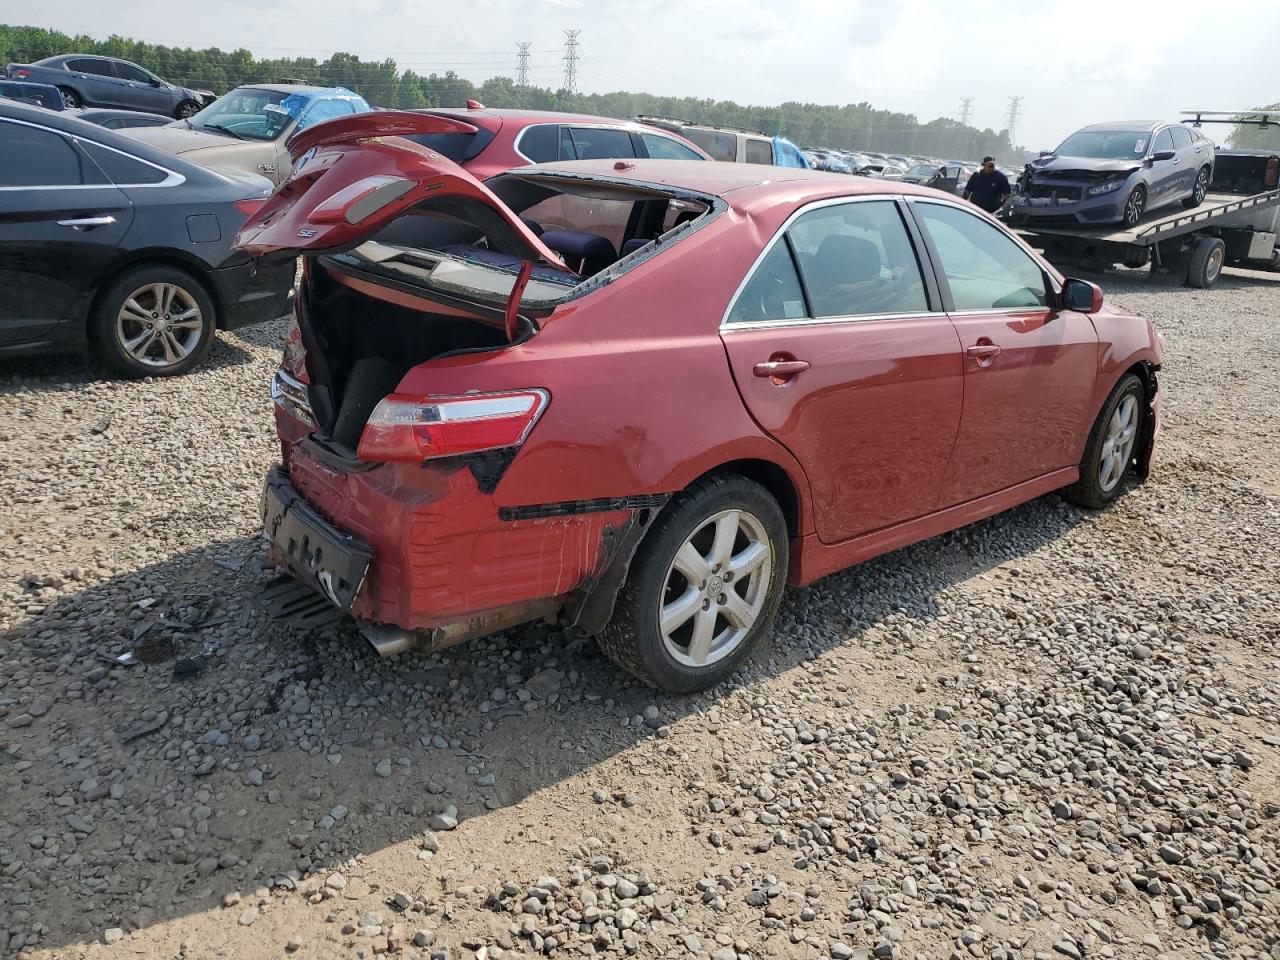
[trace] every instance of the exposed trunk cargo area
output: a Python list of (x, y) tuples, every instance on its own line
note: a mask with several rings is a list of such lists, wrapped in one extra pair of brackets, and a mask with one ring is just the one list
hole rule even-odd
[(299, 310), (312, 384), (310, 394), (318, 426), (317, 436), (345, 455), (353, 456), (368, 418), (381, 399), (393, 393), (409, 369), (437, 357), (461, 351), (498, 349), (509, 344), (504, 331), (491, 323), (468, 317), (423, 311), (370, 296), (335, 281), (321, 266), (312, 262), (306, 299)]

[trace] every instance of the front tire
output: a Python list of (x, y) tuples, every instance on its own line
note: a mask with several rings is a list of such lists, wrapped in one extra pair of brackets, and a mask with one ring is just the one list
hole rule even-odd
[(1147, 192), (1144, 185), (1138, 183), (1129, 194), (1123, 207), (1122, 218), (1123, 225), (1127, 228), (1133, 228), (1138, 224), (1146, 210), (1147, 198)]
[(1190, 209), (1197, 207), (1202, 204), (1208, 192), (1210, 174), (1209, 167), (1205, 166), (1198, 171), (1191, 195), (1182, 201), (1184, 207)]
[(65, 109), (77, 109), (83, 105), (83, 101), (75, 91), (66, 87), (58, 87)]
[(174, 112), (174, 117), (179, 120), (188, 118), (199, 112), (201, 108), (199, 104), (191, 100), (185, 100), (178, 104)]
[(96, 353), (113, 372), (126, 377), (173, 376), (185, 373), (201, 360), (211, 347), (216, 327), (215, 308), (203, 285), (187, 271), (165, 265), (146, 265), (125, 272), (106, 289), (97, 304), (90, 322), (90, 339)]
[(1123, 489), (1124, 478), (1134, 465), (1144, 427), (1145, 387), (1135, 374), (1126, 374), (1111, 392), (1092, 428), (1080, 466), (1080, 479), (1065, 491), (1068, 501), (1089, 509), (1101, 509), (1111, 504)]
[(773, 624), (783, 591), (788, 563), (787, 526), (777, 502), (757, 483), (732, 473), (702, 479), (672, 500), (648, 532), (635, 557), (612, 618), (598, 639), (601, 650), (623, 669), (650, 686), (673, 693), (699, 692), (726, 679), (748, 659)]

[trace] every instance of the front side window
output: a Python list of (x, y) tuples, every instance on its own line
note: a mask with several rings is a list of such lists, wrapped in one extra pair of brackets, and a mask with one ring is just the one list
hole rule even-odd
[(924, 222), (941, 262), (941, 267), (951, 291), (956, 311), (1038, 308), (1048, 304), (1046, 275), (1038, 263), (1009, 236), (993, 224), (958, 207), (920, 201), (913, 208)]
[(0, 121), (0, 137), (5, 143), (4, 154), (7, 162), (0, 162), (0, 187), (73, 186), (102, 181), (95, 170), (86, 171), (87, 160), (66, 137), (54, 132), (24, 125)]
[(780, 238), (757, 266), (735, 301), (727, 319), (729, 323), (747, 323), (774, 320), (802, 319), (807, 315), (804, 293), (786, 242)]
[(1168, 151), (1174, 149), (1173, 135), (1168, 127), (1157, 135), (1153, 144), (1152, 152)]
[(670, 138), (658, 134), (642, 133), (641, 138), (649, 157), (660, 159), (701, 160), (701, 156), (688, 147)]
[(615, 128), (601, 128), (571, 127), (566, 129), (573, 147), (573, 156), (565, 159), (607, 159), (631, 157), (635, 156), (634, 144), (628, 131)]
[(928, 306), (919, 265), (907, 231), (897, 207), (892, 200), (873, 200), (826, 206), (805, 213), (795, 221), (788, 231), (805, 284), (815, 318), (927, 313)]
[(757, 139), (747, 139), (745, 146), (745, 163), (773, 165), (773, 152), (771, 142)]
[(116, 75), (122, 79), (136, 82), (150, 84), (152, 77), (141, 69), (131, 64), (118, 62), (114, 64)]

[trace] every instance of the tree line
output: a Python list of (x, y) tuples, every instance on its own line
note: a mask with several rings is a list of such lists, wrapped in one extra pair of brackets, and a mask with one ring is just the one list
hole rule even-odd
[(625, 118), (640, 115), (675, 117), (701, 123), (747, 128), (787, 137), (802, 146), (871, 150), (969, 160), (989, 154), (1008, 164), (1022, 161), (1024, 152), (1010, 144), (1007, 131), (980, 130), (943, 117), (922, 123), (914, 114), (879, 109), (866, 102), (837, 105), (789, 102), (776, 106), (754, 106), (694, 97), (669, 97), (623, 91), (589, 94), (518, 84), (511, 77), (497, 76), (477, 84), (452, 72), (422, 74), (399, 68), (393, 58), (370, 62), (340, 51), (325, 59), (305, 58), (258, 59), (248, 50), (194, 49), (157, 45), (114, 35), (104, 40), (34, 27), (0, 25), (0, 62), (27, 63), (50, 56), (73, 52), (117, 57), (135, 62), (173, 83), (223, 93), (241, 84), (291, 79), (324, 86), (343, 86), (362, 94), (372, 105), (403, 109), (463, 105), (467, 99), (476, 99), (491, 107), (565, 111)]

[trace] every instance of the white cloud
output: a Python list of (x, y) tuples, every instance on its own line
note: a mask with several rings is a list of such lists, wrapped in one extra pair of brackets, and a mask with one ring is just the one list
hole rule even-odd
[(862, 102), (914, 114), (925, 120), (957, 113), (961, 96), (974, 96), (974, 122), (1001, 129), (1011, 94), (1024, 97), (1017, 139), (1032, 148), (1047, 147), (1083, 123), (1108, 119), (1173, 117), (1181, 109), (1228, 109), (1280, 100), (1274, 67), (1274, 38), (1280, 35), (1280, 5), (1264, 0), (1235, 0), (1230, 18), (1209, 16), (1202, 2), (1119, 3), (1114, 0), (1053, 0), (1041, 3), (838, 0), (478, 0), (449, 4), (428, 0), (226, 0), (200, 18), (174, 17), (169, 0), (133, 0), (122, 5), (104, 5), (98, 0), (65, 0), (39, 14), (1, 0), (0, 19), (104, 36), (114, 33), (180, 46), (246, 47), (260, 55), (326, 55), (337, 48), (373, 60), (390, 56), (421, 73), (450, 68), (474, 80), (514, 71), (516, 41), (533, 41), (533, 81), (550, 86), (559, 82), (564, 28), (581, 28), (579, 85), (585, 90), (632, 90), (772, 104), (788, 101), (831, 103)]

